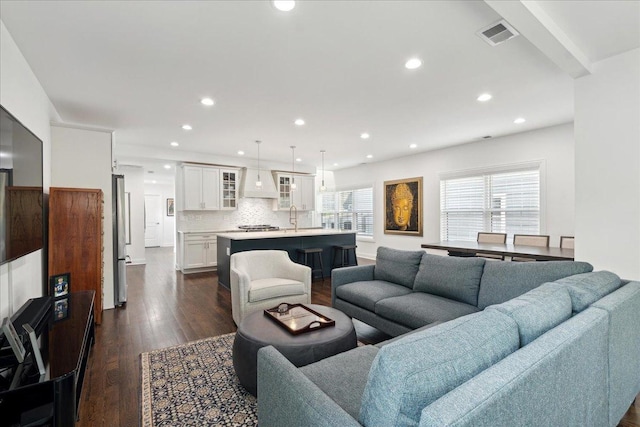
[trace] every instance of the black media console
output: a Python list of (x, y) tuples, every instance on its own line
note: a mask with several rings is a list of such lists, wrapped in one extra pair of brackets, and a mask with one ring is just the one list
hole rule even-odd
[[(10, 318), (20, 335), (29, 355), (22, 364), (18, 364), (10, 349), (3, 348), (0, 354), (0, 411), (1, 416), (0, 424), (10, 426), (45, 426), (65, 427), (75, 425), (84, 376), (90, 349), (94, 341), (94, 319), (93, 315), (94, 291), (82, 291), (69, 294), (65, 299), (53, 300), (49, 297), (31, 299)], [(29, 322), (39, 338), (40, 350), (46, 366), (46, 375), (41, 378), (27, 337), (22, 325)]]

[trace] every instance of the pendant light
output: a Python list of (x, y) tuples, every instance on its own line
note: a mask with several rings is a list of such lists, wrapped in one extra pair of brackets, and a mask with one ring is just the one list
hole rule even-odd
[(257, 140), (254, 142), (257, 144), (258, 150), (258, 173), (257, 180), (255, 184), (256, 188), (260, 189), (262, 188), (262, 184), (260, 176), (260, 147), (261, 141)]
[(295, 190), (296, 189), (295, 178), (295, 150), (296, 146), (290, 146), (290, 147), (292, 150), (292, 173), (291, 184), (290, 186), (291, 190)]
[(325, 150), (321, 150), (321, 156), (322, 160), (321, 167), (321, 176), (322, 180), (321, 181), (320, 192), (322, 192), (326, 191), (326, 189), (324, 177), (324, 160)]

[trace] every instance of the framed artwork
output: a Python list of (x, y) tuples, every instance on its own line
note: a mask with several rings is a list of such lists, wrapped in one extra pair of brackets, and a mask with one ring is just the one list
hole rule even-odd
[(70, 289), (70, 273), (62, 273), (64, 274), (55, 275), (50, 277), (50, 294), (54, 299), (68, 296)]
[(166, 210), (167, 208), (167, 216), (173, 216), (175, 215), (174, 198), (168, 198), (166, 204), (167, 202)]
[(53, 321), (55, 322), (63, 320), (69, 318), (69, 298), (61, 298), (53, 301)]
[(384, 234), (395, 234), (419, 236), (423, 236), (422, 205), (422, 177), (417, 177), (413, 178), (403, 179), (384, 182)]

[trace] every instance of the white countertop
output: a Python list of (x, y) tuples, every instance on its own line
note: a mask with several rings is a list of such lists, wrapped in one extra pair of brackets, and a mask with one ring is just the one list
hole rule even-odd
[(292, 229), (274, 231), (254, 232), (244, 232), (222, 233), (218, 233), (219, 237), (227, 238), (233, 240), (271, 239), (278, 238), (314, 236), (318, 236), (342, 234), (355, 234), (357, 231), (348, 231), (328, 229), (299, 229), (297, 232)]

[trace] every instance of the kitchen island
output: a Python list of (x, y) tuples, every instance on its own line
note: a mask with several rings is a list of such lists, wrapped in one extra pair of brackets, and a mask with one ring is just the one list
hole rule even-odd
[(217, 267), (219, 284), (227, 288), (230, 288), (230, 258), (231, 254), (242, 251), (271, 249), (286, 250), (293, 261), (298, 262), (297, 249), (314, 248), (323, 248), (322, 259), (324, 268), (323, 273), (325, 277), (330, 277), (333, 261), (333, 245), (355, 245), (356, 232), (326, 229), (301, 229), (297, 231), (289, 230), (254, 232), (241, 232), (223, 233), (217, 235)]

